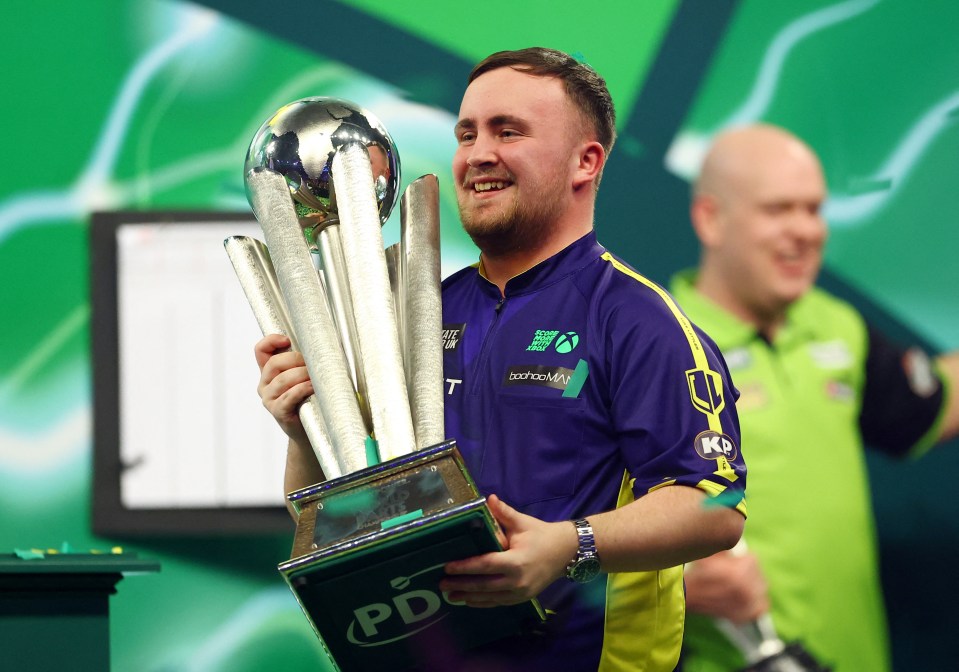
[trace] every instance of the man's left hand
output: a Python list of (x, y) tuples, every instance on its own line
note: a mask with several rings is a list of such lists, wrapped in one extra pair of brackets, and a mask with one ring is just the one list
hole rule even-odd
[(487, 499), (488, 508), (505, 532), (504, 550), (446, 563), (445, 569), (447, 576), (440, 582), (440, 588), (448, 594), (448, 599), (475, 607), (489, 607), (517, 604), (534, 598), (548, 585), (565, 574), (565, 567), (575, 555), (578, 547), (578, 539), (574, 526), (569, 522), (548, 523), (521, 513), (504, 503), (494, 494)]

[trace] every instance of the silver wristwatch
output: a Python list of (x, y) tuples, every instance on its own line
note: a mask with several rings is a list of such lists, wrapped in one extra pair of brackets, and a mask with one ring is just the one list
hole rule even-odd
[(575, 556), (566, 567), (566, 576), (569, 580), (579, 583), (586, 583), (597, 577), (600, 571), (600, 559), (595, 545), (593, 529), (586, 519), (581, 519), (573, 521), (577, 532), (579, 544), (577, 552)]

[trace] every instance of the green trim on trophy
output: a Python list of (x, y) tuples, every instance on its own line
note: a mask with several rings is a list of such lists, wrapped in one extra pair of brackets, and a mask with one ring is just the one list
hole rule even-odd
[(409, 513), (397, 516), (381, 523), (381, 529), (386, 530), (416, 519), (423, 517), (423, 509), (418, 509)]
[(370, 467), (379, 464), (381, 460), (377, 441), (372, 436), (366, 437), (365, 445), (367, 466)]

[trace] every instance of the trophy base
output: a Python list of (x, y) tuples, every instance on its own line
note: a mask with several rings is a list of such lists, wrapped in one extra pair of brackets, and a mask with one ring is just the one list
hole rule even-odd
[(437, 588), (446, 562), (502, 549), (496, 537), (496, 523), (467, 471), (453, 440), (293, 493), (287, 496), (299, 514), (292, 558), (278, 567), (326, 650), (334, 667), (340, 670), (402, 669), (415, 665), (434, 667), (435, 656), (467, 649), (538, 626), (545, 618), (536, 600), (509, 607), (476, 609), (451, 601)]

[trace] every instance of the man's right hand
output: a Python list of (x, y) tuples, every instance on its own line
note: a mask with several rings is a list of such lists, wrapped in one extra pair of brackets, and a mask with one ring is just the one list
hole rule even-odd
[(270, 412), (284, 432), (295, 442), (305, 446), (310, 445), (298, 415), (298, 408), (314, 391), (302, 354), (289, 349), (291, 344), (287, 336), (279, 334), (269, 334), (255, 344), (254, 351), (260, 375), (257, 391), (265, 408)]
[(738, 624), (749, 622), (768, 612), (770, 607), (767, 585), (756, 556), (748, 552), (741, 554), (725, 551), (687, 565), (685, 575), (687, 611), (717, 618), (724, 618)]

